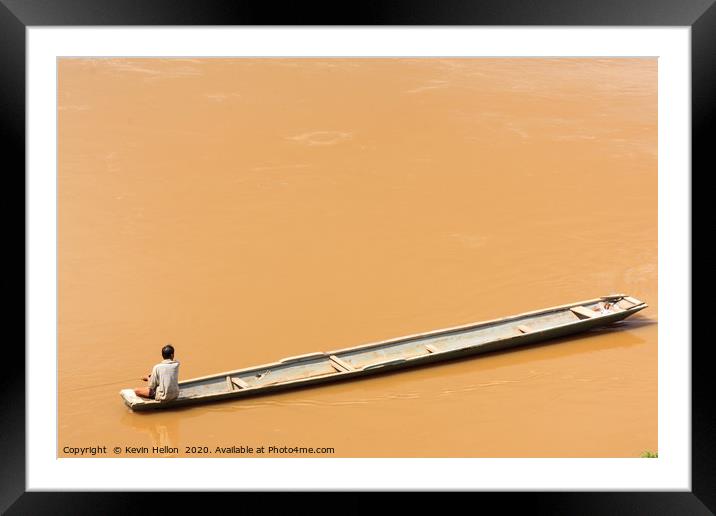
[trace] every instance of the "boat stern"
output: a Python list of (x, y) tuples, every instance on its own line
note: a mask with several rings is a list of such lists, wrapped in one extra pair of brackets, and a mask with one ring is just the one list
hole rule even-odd
[(629, 296), (624, 296), (620, 302), (620, 303), (625, 304), (629, 304), (632, 306), (625, 306), (626, 309), (630, 309), (640, 310), (648, 307), (647, 303), (639, 299)]
[(621, 294), (611, 294), (606, 296), (602, 296), (599, 298), (603, 301), (612, 303), (625, 310), (639, 311), (649, 306), (643, 301), (628, 295), (619, 293)]
[(628, 317), (648, 307), (647, 303), (639, 299), (624, 294), (621, 298), (611, 300), (612, 303), (620, 310), (624, 317)]

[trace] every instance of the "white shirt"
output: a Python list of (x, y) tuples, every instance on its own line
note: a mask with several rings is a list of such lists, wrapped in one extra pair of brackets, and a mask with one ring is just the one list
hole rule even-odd
[(160, 363), (155, 365), (152, 370), (149, 381), (149, 389), (156, 389), (155, 396), (155, 400), (162, 401), (169, 401), (177, 398), (179, 394), (178, 376), (179, 362), (171, 359), (165, 359)]

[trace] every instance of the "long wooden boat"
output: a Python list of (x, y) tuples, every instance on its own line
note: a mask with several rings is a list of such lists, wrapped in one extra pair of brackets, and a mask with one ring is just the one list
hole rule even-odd
[(180, 381), (180, 394), (175, 400), (161, 402), (136, 396), (132, 388), (121, 390), (120, 394), (126, 405), (135, 411), (162, 409), (220, 400), (233, 399), (315, 384), (347, 379), (472, 355), (511, 348), (581, 332), (620, 321), (648, 306), (644, 301), (622, 294), (616, 294), (503, 318), (432, 331), (328, 352), (319, 352), (286, 358), (276, 362)]

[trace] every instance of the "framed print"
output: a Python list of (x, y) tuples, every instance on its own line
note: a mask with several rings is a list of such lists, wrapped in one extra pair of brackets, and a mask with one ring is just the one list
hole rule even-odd
[(660, 8), (635, 3), (627, 10), (548, 2), (536, 13), (459, 3), (359, 15), (348, 23), (339, 16), (244, 10), (221, 3), (181, 10), (107, 3), (104, 9), (3, 1), (5, 139), (26, 169), (26, 350), (6, 379), (5, 415), (2, 508), (12, 514), (47, 512), (61, 505), (69, 513), (122, 511), (152, 503), (145, 491), (466, 491), (504, 498), (530, 491), (505, 503), (547, 513), (574, 508), (586, 513), (645, 511), (705, 513), (713, 509), (713, 454), (707, 445), (713, 426), (703, 346), (691, 343), (691, 166), (702, 167), (713, 98), (714, 8), (707, 1)]

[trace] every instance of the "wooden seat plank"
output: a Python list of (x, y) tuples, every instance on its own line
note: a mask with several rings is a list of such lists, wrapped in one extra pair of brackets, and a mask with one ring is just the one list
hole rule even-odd
[(233, 384), (242, 389), (245, 389), (250, 387), (251, 386), (240, 378), (236, 377), (232, 377), (231, 380)]
[(356, 370), (351, 365), (334, 355), (330, 355), (329, 359), (334, 367), (341, 371), (350, 372)]

